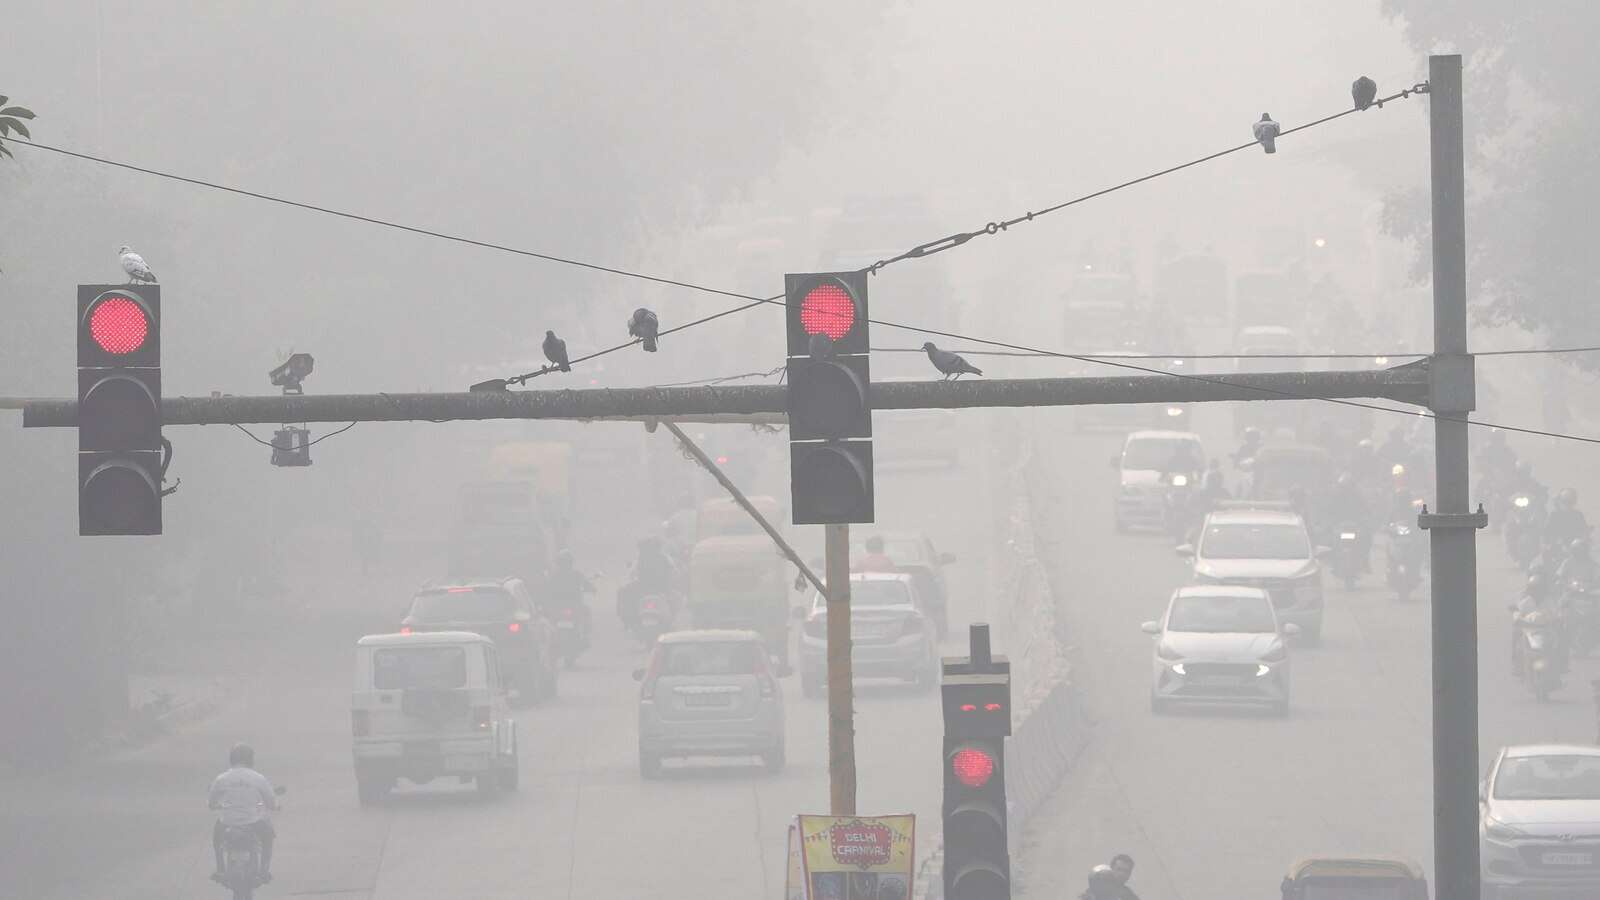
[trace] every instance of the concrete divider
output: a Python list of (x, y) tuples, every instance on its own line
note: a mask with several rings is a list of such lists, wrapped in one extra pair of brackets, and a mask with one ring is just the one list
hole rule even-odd
[[(1017, 449), (1005, 472), (990, 483), (1010, 501), (996, 506), (997, 532), (1005, 535), (1005, 552), (995, 560), (996, 590), (988, 605), (995, 652), (1007, 655), (1012, 664), (1013, 732), (1006, 749), (1008, 820), (1014, 882), (1020, 867), (1021, 836), (1029, 818), (1056, 787), (1088, 740), (1056, 613), (1056, 600), (1043, 567), (1035, 554), (1034, 515), (1028, 487), (1030, 470), (1039, 463), (1031, 454), (1032, 441), (1020, 440), (1009, 445)], [(915, 897), (942, 900), (943, 842), (933, 842), (932, 851), (919, 868)]]

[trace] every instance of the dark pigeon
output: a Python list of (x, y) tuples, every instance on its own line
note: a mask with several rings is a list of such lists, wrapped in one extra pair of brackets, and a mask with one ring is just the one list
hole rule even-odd
[(921, 347), (927, 354), (934, 367), (944, 375), (946, 380), (953, 378), (959, 378), (961, 374), (968, 374), (983, 375), (982, 370), (973, 366), (958, 354), (938, 349), (933, 343), (927, 342)]
[(1281, 131), (1279, 124), (1271, 118), (1268, 113), (1263, 113), (1260, 119), (1252, 126), (1253, 136), (1262, 146), (1267, 154), (1276, 153), (1275, 142)]
[(1377, 95), (1377, 86), (1374, 80), (1366, 76), (1361, 76), (1352, 83), (1352, 94), (1355, 110), (1365, 110), (1373, 105)]
[(640, 339), (643, 349), (647, 352), (657, 352), (658, 344), (659, 321), (657, 315), (647, 308), (642, 307), (635, 310), (628, 324), (628, 335)]
[(571, 367), (565, 341), (557, 337), (552, 329), (547, 331), (542, 347), (546, 358), (562, 372), (571, 372)]

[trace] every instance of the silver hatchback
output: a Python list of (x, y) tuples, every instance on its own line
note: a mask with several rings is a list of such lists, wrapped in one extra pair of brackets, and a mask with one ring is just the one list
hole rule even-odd
[(780, 772), (785, 764), (784, 702), (760, 633), (746, 630), (698, 630), (669, 633), (661, 637), (653, 649), (648, 666), (632, 673), (641, 684), (638, 712), (640, 773), (645, 779), (658, 776), (665, 757), (759, 756), (770, 773)]
[(1482, 878), (1485, 897), (1517, 896), (1558, 892), (1563, 896), (1600, 896), (1600, 747), (1576, 745), (1527, 745), (1502, 748), (1492, 763), (1480, 789), (1480, 829)]

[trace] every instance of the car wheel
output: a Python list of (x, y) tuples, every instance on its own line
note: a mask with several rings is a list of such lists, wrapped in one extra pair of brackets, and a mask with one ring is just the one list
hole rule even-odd
[(646, 779), (654, 779), (660, 776), (662, 768), (660, 755), (648, 752), (641, 747), (639, 753), (639, 766), (641, 776)]
[(392, 787), (392, 782), (385, 779), (369, 776), (358, 776), (357, 783), (358, 802), (362, 806), (373, 806), (382, 800)]
[(775, 750), (762, 756), (763, 765), (768, 773), (775, 775), (779, 774), (784, 770), (786, 763), (786, 753), (784, 744), (780, 743)]

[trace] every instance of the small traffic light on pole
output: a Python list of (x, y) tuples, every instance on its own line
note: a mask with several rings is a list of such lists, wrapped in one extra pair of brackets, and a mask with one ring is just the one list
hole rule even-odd
[(988, 624), (970, 626), (970, 657), (948, 657), (944, 659), (941, 689), (945, 729), (943, 760), (944, 775), (943, 818), (944, 852), (944, 896), (949, 900), (1010, 900), (1004, 741), (1011, 732), (1011, 701), (1009, 661), (1003, 656), (991, 656)]
[(787, 409), (790, 429), (792, 510), (794, 524), (833, 524), (868, 523), (874, 520), (867, 292), (867, 274), (863, 271), (786, 275), (787, 331)]
[(153, 535), (161, 533), (162, 457), (160, 356), (160, 286), (151, 284), (134, 286), (78, 285), (77, 320), (80, 535)]

